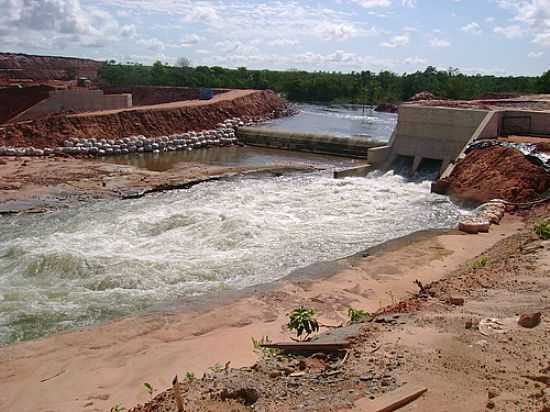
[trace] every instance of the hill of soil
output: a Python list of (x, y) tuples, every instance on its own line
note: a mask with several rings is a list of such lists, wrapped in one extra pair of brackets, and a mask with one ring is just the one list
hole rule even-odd
[(14, 53), (0, 53), (0, 77), (8, 78), (27, 79), (32, 79), (37, 81), (50, 80), (62, 80), (66, 79), (67, 69), (77, 68), (78, 75), (81, 77), (87, 77), (93, 79), (97, 78), (97, 72), (102, 63), (94, 60), (68, 57), (46, 56), (42, 56)]
[(516, 150), (498, 146), (493, 146), (487, 148), (474, 150), (458, 163), (448, 179), (448, 194), (452, 197), (466, 201), (472, 201), (478, 203), (483, 203), (493, 199), (502, 199), (512, 202), (526, 202), (539, 199), (542, 193), (550, 189), (550, 175), (541, 167), (529, 161), (523, 154)]

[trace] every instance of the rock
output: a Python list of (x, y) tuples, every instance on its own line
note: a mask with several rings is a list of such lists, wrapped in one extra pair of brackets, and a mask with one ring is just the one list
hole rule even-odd
[(538, 313), (526, 314), (522, 314), (518, 320), (518, 325), (519, 325), (525, 328), (534, 328), (540, 324), (541, 322), (541, 316), (542, 316), (541, 312), (536, 312)]
[(393, 113), (398, 113), (398, 106), (394, 104), (388, 103), (380, 103), (375, 109), (376, 112)]
[(493, 401), (488, 401), (486, 406), (488, 410), (489, 409), (494, 409), (496, 405), (495, 404)]
[(448, 302), (453, 305), (458, 306), (463, 306), (465, 302), (464, 298), (458, 297), (449, 297), (449, 298)]
[(497, 390), (493, 388), (492, 388), (488, 390), (488, 399), (490, 400), (496, 398), (499, 394)]

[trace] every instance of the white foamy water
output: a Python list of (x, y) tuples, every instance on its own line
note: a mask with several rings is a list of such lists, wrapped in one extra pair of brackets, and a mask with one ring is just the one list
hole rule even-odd
[(41, 336), (60, 329), (80, 326), (146, 310), (158, 305), (173, 305), (195, 296), (223, 289), (236, 289), (267, 282), (284, 277), (293, 270), (318, 261), (335, 259), (358, 252), (368, 247), (421, 229), (450, 227), (455, 224), (461, 211), (444, 197), (430, 194), (430, 182), (410, 182), (390, 172), (384, 175), (374, 174), (367, 178), (336, 180), (319, 174), (276, 178), (251, 178), (205, 183), (187, 190), (169, 192), (131, 201), (103, 202), (40, 216), (0, 217), (0, 343)]

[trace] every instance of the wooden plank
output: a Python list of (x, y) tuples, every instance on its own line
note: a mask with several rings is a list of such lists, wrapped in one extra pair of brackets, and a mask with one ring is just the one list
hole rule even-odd
[(426, 392), (427, 388), (411, 384), (407, 384), (397, 390), (387, 393), (376, 399), (372, 400), (364, 398), (357, 401), (352, 411), (357, 412), (392, 412), (410, 403), (418, 398)]
[(342, 341), (341, 342), (325, 343), (303, 342), (276, 343), (260, 345), (265, 348), (277, 349), (285, 351), (296, 352), (332, 352), (342, 350), (349, 346), (349, 342)]

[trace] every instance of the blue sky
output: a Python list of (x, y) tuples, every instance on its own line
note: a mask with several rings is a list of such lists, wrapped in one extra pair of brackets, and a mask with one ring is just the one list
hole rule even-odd
[(519, 74), (539, 74), (550, 68), (550, 0), (320, 0), (316, 1), (172, 0), (0, 0), (0, 51), (76, 56), (148, 63), (158, 60), (172, 64), (180, 57), (187, 57), (195, 65), (218, 65), (228, 67), (353, 71), (388, 69), (398, 73), (415, 71), (430, 65), (440, 68), (457, 67), (464, 73)]

